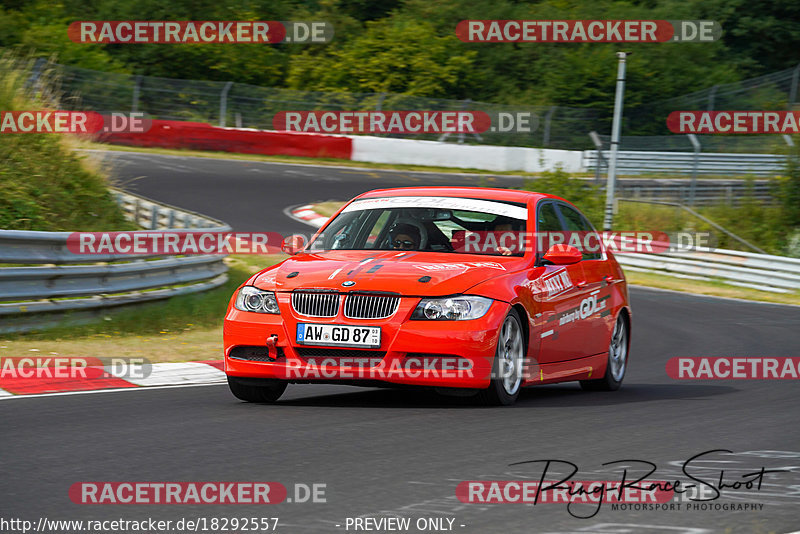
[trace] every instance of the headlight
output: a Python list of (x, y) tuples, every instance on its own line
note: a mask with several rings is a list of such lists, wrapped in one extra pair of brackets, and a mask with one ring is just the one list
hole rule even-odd
[(238, 292), (235, 303), (235, 308), (239, 310), (259, 313), (276, 314), (280, 313), (274, 292), (268, 291), (264, 291), (252, 286), (244, 286)]
[(466, 295), (461, 296), (427, 299), (422, 299), (416, 308), (411, 318), (413, 320), (469, 320), (479, 318), (486, 314), (492, 304), (492, 299), (478, 296), (472, 296)]

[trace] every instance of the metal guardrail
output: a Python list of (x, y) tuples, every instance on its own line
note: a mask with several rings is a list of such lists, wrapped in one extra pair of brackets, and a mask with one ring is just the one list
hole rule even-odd
[(740, 181), (738, 182), (720, 181), (720, 183), (709, 183), (709, 180), (696, 182), (692, 191), (692, 183), (678, 184), (674, 183), (668, 184), (629, 184), (624, 180), (618, 180), (616, 186), (618, 196), (627, 199), (647, 199), (670, 200), (698, 205), (707, 205), (720, 202), (731, 204), (736, 203), (745, 196), (758, 201), (771, 203), (776, 202), (771, 185), (767, 182), (760, 181), (749, 184)]
[[(703, 153), (696, 155), (690, 152), (626, 151), (619, 151), (617, 158), (617, 171), (619, 175), (662, 174), (678, 173), (683, 174), (691, 174), (696, 167), (697, 174), (728, 176), (754, 175), (759, 176), (776, 176), (785, 172), (787, 156), (772, 154)], [(598, 151), (594, 150), (583, 151), (583, 166), (596, 171), (598, 163)], [(602, 159), (607, 161), (611, 152), (603, 150)]]
[(719, 280), (732, 285), (779, 293), (789, 293), (800, 289), (800, 258), (796, 258), (719, 249), (712, 252), (691, 251), (656, 254), (630, 254), (618, 253), (614, 255), (625, 270), (652, 272), (685, 278), (704, 280)]
[[(0, 332), (28, 331), (65, 322), (72, 324), (90, 319), (110, 307), (146, 302), (178, 295), (199, 292), (217, 287), (228, 281), (223, 255), (157, 256), (98, 254), (74, 254), (67, 249), (67, 242), (70, 232), (43, 232), (0, 230), (0, 263), (24, 264), (0, 268)], [(127, 217), (141, 227), (156, 231), (175, 229), (209, 232), (231, 232), (230, 225), (203, 215), (157, 202), (114, 188), (113, 193)]]

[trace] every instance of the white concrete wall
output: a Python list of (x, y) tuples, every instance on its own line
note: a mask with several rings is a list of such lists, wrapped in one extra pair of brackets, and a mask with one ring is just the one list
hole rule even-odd
[(447, 167), (496, 171), (514, 171), (537, 172), (554, 169), (559, 163), (566, 172), (584, 172), (582, 152), (565, 150), (459, 144), (427, 141), (360, 136), (352, 136), (353, 143), (352, 160), (379, 163), (440, 166)]

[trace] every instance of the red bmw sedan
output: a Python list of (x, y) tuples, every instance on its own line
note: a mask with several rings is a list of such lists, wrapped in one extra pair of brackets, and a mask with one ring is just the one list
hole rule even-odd
[(248, 402), (275, 402), (290, 383), (337, 383), (369, 386), (395, 384), (434, 387), (442, 392), (476, 393), (488, 404), (513, 405), (523, 387), (576, 380), (587, 390), (617, 390), (623, 381), (628, 363), (631, 315), (626, 282), (622, 270), (587, 218), (567, 200), (547, 194), (513, 190), (459, 187), (419, 187), (370, 191), (346, 203), (304, 247), (289, 238), (284, 249), (293, 256), (252, 276), (232, 296), (224, 322), (225, 369), (232, 394)]

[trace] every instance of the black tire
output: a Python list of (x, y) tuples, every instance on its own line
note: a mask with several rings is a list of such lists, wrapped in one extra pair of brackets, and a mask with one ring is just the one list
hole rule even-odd
[[(609, 344), (609, 351), (605, 374), (602, 378), (591, 380), (584, 380), (580, 381), (581, 388), (588, 391), (616, 391), (621, 387), (627, 367), (629, 344), (629, 327), (626, 317), (622, 313), (618, 316)], [(621, 362), (621, 369), (619, 366)]]
[[(505, 319), (500, 329), (495, 356), (493, 360), (491, 382), (488, 388), (480, 391), (478, 398), (482, 404), (495, 406), (502, 405), (506, 406), (514, 404), (520, 395), (522, 379), (522, 372), (526, 350), (526, 343), (521, 321), (518, 312), (512, 309)], [(514, 332), (507, 332), (505, 328), (510, 328)], [(517, 375), (512, 377), (511, 372)], [(512, 335), (510, 339), (506, 334)]]
[(228, 376), (227, 379), (230, 390), (234, 396), (243, 401), (257, 403), (273, 403), (279, 399), (287, 387), (287, 382), (282, 380), (240, 378), (236, 377)]

